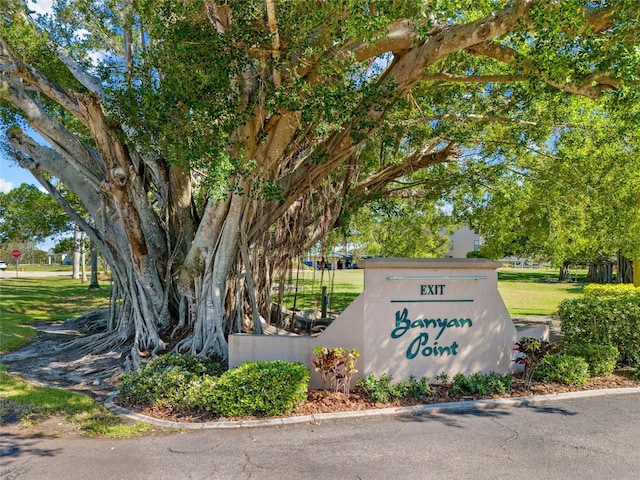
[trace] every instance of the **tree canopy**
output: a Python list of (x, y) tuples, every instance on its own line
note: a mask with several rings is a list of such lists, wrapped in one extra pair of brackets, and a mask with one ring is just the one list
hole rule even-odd
[[(0, 106), (9, 154), (32, 173), (96, 243), (111, 266), (117, 298), (102, 336), (91, 340), (91, 349), (131, 347), (132, 360), (168, 349), (226, 357), (228, 333), (260, 329), (260, 317), (270, 318), (272, 277), (292, 258), (347, 221), (344, 217), (375, 199), (436, 199), (462, 184), (479, 187), (498, 180), (523, 157), (540, 160), (550, 138), (569, 128), (577, 111), (596, 115), (637, 106), (639, 59), (636, 0), (589, 1), (491, 0), (452, 2), (448, 0), (178, 0), (58, 0), (51, 16), (33, 17), (21, 2), (0, 0)], [(80, 213), (59, 186), (74, 194), (93, 220)]]
[(11, 190), (7, 193), (0, 193), (0, 245), (10, 242), (41, 242), (50, 236), (69, 231), (72, 227), (68, 216), (51, 196), (40, 191), (37, 187), (27, 184), (21, 184), (20, 186)]

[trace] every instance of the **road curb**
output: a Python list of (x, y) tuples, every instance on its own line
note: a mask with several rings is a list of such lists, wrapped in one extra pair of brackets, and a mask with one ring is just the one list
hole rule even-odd
[(562, 400), (582, 399), (618, 395), (640, 394), (640, 387), (630, 387), (628, 388), (615, 388), (524, 397), (503, 398), (486, 400), (452, 402), (436, 404), (426, 404), (404, 407), (391, 407), (387, 408), (317, 414), (267, 419), (206, 422), (181, 422), (162, 420), (140, 414), (124, 408), (113, 403), (116, 394), (111, 395), (105, 402), (106, 408), (113, 413), (131, 420), (142, 422), (166, 428), (199, 430), (206, 429), (230, 429), (264, 427), (273, 427), (307, 423), (314, 424), (329, 420), (368, 418), (388, 416), (413, 416), (451, 412), (460, 412), (476, 410), (487, 410), (501, 408), (540, 405)]

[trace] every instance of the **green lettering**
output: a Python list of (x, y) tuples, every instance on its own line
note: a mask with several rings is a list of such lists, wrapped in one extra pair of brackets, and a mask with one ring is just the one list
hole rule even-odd
[(429, 335), (423, 332), (412, 341), (407, 350), (406, 355), (407, 359), (412, 359), (416, 357), (420, 352), (420, 347), (427, 344), (429, 340)]
[(418, 320), (414, 320), (411, 325), (411, 328), (417, 328), (415, 327), (426, 328), (422, 319), (416, 319)]
[(446, 351), (447, 356), (450, 356), (452, 352), (450, 347), (446, 347), (442, 346), (437, 348), (439, 349), (438, 350), (440, 355), (444, 355)]
[(396, 326), (391, 333), (391, 338), (399, 338), (404, 335), (409, 328), (410, 328), (411, 324), (410, 320), (408, 318), (408, 311), (405, 307), (402, 312), (398, 311), (395, 313), (396, 317), (395, 324)]
[(440, 330), (436, 338), (437, 341), (447, 327), (447, 319), (442, 320), (439, 318), (438, 320), (437, 318), (438, 325), (440, 328)]

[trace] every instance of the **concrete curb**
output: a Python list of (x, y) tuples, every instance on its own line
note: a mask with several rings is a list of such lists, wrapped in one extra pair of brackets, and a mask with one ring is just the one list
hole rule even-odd
[(604, 396), (636, 394), (640, 394), (640, 388), (612, 388), (606, 389), (524, 397), (503, 398), (487, 400), (453, 402), (436, 404), (427, 404), (405, 407), (396, 407), (356, 411), (351, 411), (255, 420), (222, 421), (216, 422), (177, 422), (158, 419), (133, 412), (113, 403), (116, 394), (111, 395), (105, 402), (106, 408), (113, 413), (132, 420), (172, 429), (190, 429), (194, 430), (211, 429), (230, 429), (264, 427), (272, 427), (306, 423), (315, 424), (328, 420), (367, 418), (387, 416), (413, 416), (451, 412), (462, 412), (476, 410), (487, 410), (501, 408), (539, 405), (562, 400), (583, 399)]

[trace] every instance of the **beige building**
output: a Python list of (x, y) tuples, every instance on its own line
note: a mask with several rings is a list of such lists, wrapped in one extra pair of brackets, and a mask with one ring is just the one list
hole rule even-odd
[(463, 227), (455, 229), (454, 233), (450, 237), (449, 251), (446, 255), (447, 258), (466, 258), (468, 252), (478, 250), (483, 244), (483, 240), (481, 234), (477, 231), (475, 231), (464, 225)]

